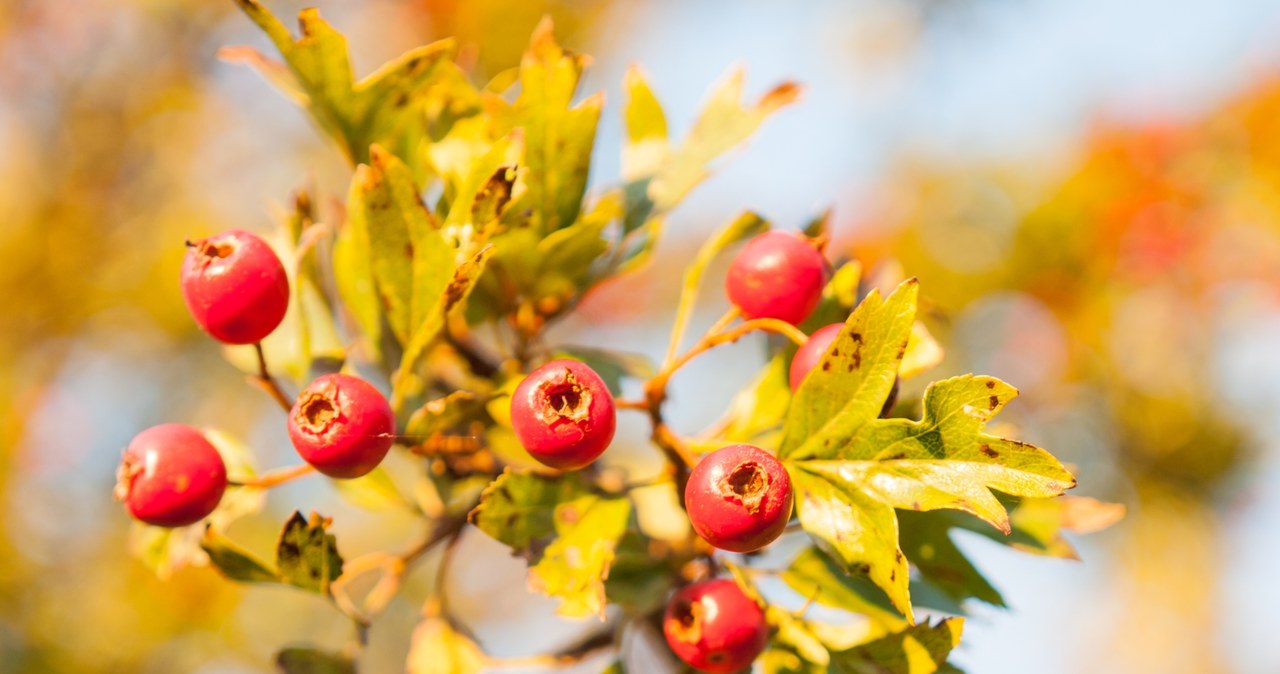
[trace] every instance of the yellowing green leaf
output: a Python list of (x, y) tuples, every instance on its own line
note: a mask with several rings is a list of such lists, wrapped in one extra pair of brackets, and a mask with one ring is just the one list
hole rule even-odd
[(211, 564), (230, 580), (253, 583), (281, 583), (281, 577), (265, 563), (240, 547), (211, 527), (206, 529), (204, 537), (201, 542), (201, 547), (209, 557)]
[(666, 118), (661, 107), (639, 67), (633, 66), (626, 71), (623, 83), (626, 99), (623, 112), (626, 136), (622, 152), (622, 179), (629, 181), (656, 174), (666, 157), (668, 147)]
[(804, 461), (788, 465), (797, 496), (796, 503), (800, 523), (823, 551), (839, 562), (848, 571), (868, 578), (885, 592), (894, 606), (912, 623), (914, 619), (909, 596), (909, 574), (905, 557), (898, 549), (898, 520), (891, 506), (850, 485), (828, 480), (825, 476), (806, 471)]
[(749, 384), (735, 395), (728, 410), (708, 435), (717, 447), (730, 443), (746, 443), (761, 446), (771, 446), (777, 443), (769, 440), (782, 425), (791, 396), (788, 379), (788, 366), (783, 354), (777, 354)]
[(413, 632), (406, 667), (407, 674), (476, 674), (483, 669), (485, 658), (483, 653), (473, 641), (457, 631), (440, 615), (434, 600), (430, 600), (422, 620)]
[(749, 138), (764, 120), (777, 110), (797, 100), (801, 90), (799, 86), (788, 81), (766, 92), (754, 105), (742, 105), (744, 71), (737, 69), (714, 91), (685, 141), (672, 151), (649, 185), (648, 192), (658, 210), (665, 211), (680, 201), (689, 191), (706, 177), (708, 164), (725, 152)]
[(555, 534), (554, 512), (556, 505), (588, 494), (585, 486), (575, 472), (555, 478), (513, 471), (508, 468), (484, 490), (479, 504), (470, 515), (470, 521), (491, 537), (523, 553), (530, 554), (541, 552), (533, 548), (538, 541)]
[(545, 18), (535, 30), (520, 66), (521, 93), (514, 106), (524, 133), (529, 202), (534, 212), (534, 226), (544, 233), (568, 226), (577, 219), (589, 172), (591, 153), (603, 98), (599, 93), (576, 105), (572, 104), (581, 73), (588, 60), (585, 56), (566, 51), (554, 41), (552, 22)]
[(603, 616), (606, 602), (604, 581), (608, 576), (618, 543), (626, 530), (630, 512), (630, 502), (624, 498), (607, 498), (589, 495), (558, 504), (554, 512), (555, 539), (546, 549), (542, 557), (530, 570), (529, 584), (540, 592), (563, 599), (557, 613), (570, 617)]
[[(223, 52), (227, 58), (248, 63), (256, 68), (294, 100), (305, 106), (319, 127), (335, 140), (353, 164), (367, 161), (370, 144), (378, 143), (403, 149), (400, 136), (407, 124), (419, 123), (420, 111), (415, 104), (428, 90), (427, 84), (437, 74), (437, 66), (455, 50), (454, 42), (446, 40), (417, 48), (386, 64), (360, 82), (355, 82), (345, 38), (322, 18), (316, 9), (305, 9), (299, 15), (300, 37), (295, 39), (281, 22), (256, 0), (236, 0), (240, 7), (270, 38), (282, 56), (288, 72), (279, 64), (244, 47)], [(420, 133), (422, 129), (416, 129), (408, 135)]]
[(934, 338), (923, 322), (916, 321), (913, 325), (905, 354), (899, 368), (899, 376), (905, 379), (911, 378), (940, 364), (944, 356), (944, 352), (942, 348)]
[(845, 651), (831, 653), (830, 672), (837, 674), (933, 674), (940, 671), (950, 653), (959, 642), (963, 627), (963, 618), (948, 618), (934, 625), (920, 624)]
[(901, 615), (894, 609), (881, 590), (863, 578), (850, 575), (833, 563), (829, 557), (812, 547), (807, 547), (794, 559), (781, 576), (782, 580), (799, 594), (818, 603), (866, 616), (882, 630), (896, 628), (905, 624)]
[(356, 668), (354, 662), (346, 656), (306, 647), (290, 647), (279, 652), (276, 657), (276, 664), (279, 672), (283, 674), (356, 674)]
[(779, 457), (795, 459), (815, 457), (830, 458), (866, 423), (876, 418), (891, 389), (907, 345), (915, 314), (918, 285), (913, 279), (903, 283), (884, 301), (874, 289), (847, 319), (844, 327), (798, 390), (788, 413)]

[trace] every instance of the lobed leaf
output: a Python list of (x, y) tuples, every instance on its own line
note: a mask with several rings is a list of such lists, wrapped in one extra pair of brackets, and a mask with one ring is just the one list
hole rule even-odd
[(915, 314), (918, 286), (913, 278), (901, 285), (884, 301), (874, 289), (853, 312), (826, 352), (799, 388), (788, 412), (779, 456), (785, 459), (830, 458), (866, 423), (876, 418), (891, 389), (907, 345)]
[(558, 504), (554, 510), (555, 538), (545, 550), (543, 556), (530, 570), (529, 586), (548, 595), (561, 598), (562, 602), (557, 610), (559, 614), (570, 617), (598, 616), (603, 619), (606, 602), (605, 585), (618, 544), (626, 531), (631, 509), (630, 502), (624, 498), (610, 498), (588, 495)]

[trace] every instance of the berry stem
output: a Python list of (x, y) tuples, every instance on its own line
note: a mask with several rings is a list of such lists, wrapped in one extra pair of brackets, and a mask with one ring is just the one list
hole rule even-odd
[(293, 404), (285, 394), (275, 379), (270, 375), (261, 342), (255, 342), (253, 346), (256, 353), (259, 371), (256, 378), (261, 386), (281, 407), (287, 413), (291, 411)]
[(260, 488), (271, 488), (309, 474), (314, 471), (314, 467), (305, 463), (300, 465), (277, 469), (249, 479), (240, 481), (228, 480), (228, 484), (234, 486)]

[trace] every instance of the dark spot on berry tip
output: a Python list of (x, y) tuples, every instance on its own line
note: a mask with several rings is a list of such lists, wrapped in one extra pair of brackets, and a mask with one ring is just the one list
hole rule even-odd
[(998, 396), (994, 395), (989, 397), (989, 407), (993, 410), (999, 406), (1000, 400)]
[(986, 387), (989, 389), (994, 389), (996, 383), (992, 380), (987, 380), (986, 383)]
[(999, 452), (991, 448), (989, 444), (984, 443), (979, 446), (980, 451), (985, 455), (991, 458), (999, 458)]

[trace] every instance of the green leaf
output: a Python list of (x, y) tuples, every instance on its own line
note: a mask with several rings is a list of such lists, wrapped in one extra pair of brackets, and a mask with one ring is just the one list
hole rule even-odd
[(285, 582), (304, 589), (327, 593), (331, 582), (342, 574), (343, 560), (337, 550), (335, 537), (325, 532), (330, 520), (313, 513), (309, 521), (302, 516), (300, 512), (295, 511), (284, 527), (277, 548), (276, 563), (280, 576)]
[(541, 232), (550, 232), (571, 225), (577, 218), (588, 178), (592, 148), (603, 99), (601, 94), (594, 95), (574, 106), (572, 102), (587, 57), (563, 50), (554, 40), (552, 22), (548, 18), (542, 21), (535, 30), (520, 66), (521, 93), (515, 104), (525, 142), (526, 179), (534, 226)]
[(440, 287), (423, 287), (423, 294), (434, 292), (434, 301), (416, 326), (403, 354), (400, 366), (394, 376), (391, 404), (398, 411), (404, 410), (407, 403), (418, 401), (426, 383), (422, 375), (425, 370), (424, 362), (432, 346), (445, 327), (448, 316), (455, 307), (464, 306), (495, 249), (491, 244), (478, 251), (455, 268), (451, 259), (446, 268), (452, 271)]
[(995, 378), (966, 375), (932, 383), (923, 396), (923, 420), (885, 419), (866, 424), (839, 453), (840, 461), (805, 461), (806, 469), (862, 488), (895, 507), (914, 510), (955, 509), (974, 514), (1007, 534), (1010, 530), (1007, 512), (991, 490), (1015, 496), (1045, 498), (1056, 496), (1075, 485), (1075, 478), (1047, 451), (1026, 443), (997, 437), (981, 432), (986, 422), (1017, 394), (1016, 390)]
[(557, 504), (588, 494), (587, 487), (576, 473), (569, 473), (553, 478), (507, 469), (484, 490), (480, 503), (470, 515), (471, 522), (491, 537), (526, 555), (541, 553), (534, 546), (555, 533), (554, 511)]
[(695, 258), (686, 269), (679, 301), (675, 314), (669, 347), (669, 353), (674, 354), (683, 336), (697, 299), (702, 277), (708, 265), (726, 248), (740, 241), (767, 231), (770, 227), (769, 223), (756, 213), (748, 211), (739, 215), (735, 219), (723, 226), (702, 245)]
[(948, 618), (934, 625), (920, 624), (848, 650), (831, 653), (831, 665), (829, 671), (835, 674), (933, 674), (940, 671), (950, 653), (959, 642), (963, 626), (963, 618)]
[(892, 387), (898, 367), (908, 342), (915, 313), (918, 284), (912, 279), (904, 283), (884, 301), (874, 289), (849, 317), (839, 334), (797, 391), (788, 413), (779, 456), (785, 459), (830, 458), (865, 424), (877, 417)]
[(455, 251), (439, 232), (439, 224), (421, 201), (416, 183), (408, 167), (398, 158), (376, 146), (371, 149), (370, 164), (356, 167), (348, 203), (348, 226), (363, 230), (357, 237), (368, 244), (372, 274), (381, 305), (393, 332), (403, 345), (408, 342), (453, 276)]
[(606, 595), (611, 603), (622, 605), (629, 614), (639, 615), (658, 608), (663, 605), (681, 564), (688, 557), (677, 553), (666, 555), (654, 555), (651, 549), (652, 541), (635, 531), (627, 531), (618, 543), (605, 585)]
[(281, 583), (281, 577), (264, 563), (211, 527), (207, 527), (200, 546), (209, 557), (210, 562), (227, 578), (234, 581), (253, 583)]
[(852, 576), (833, 563), (829, 557), (813, 547), (806, 547), (792, 562), (781, 576), (782, 580), (799, 594), (818, 603), (866, 616), (879, 626), (895, 628), (906, 624), (901, 615), (894, 609), (880, 589), (863, 578)]
[(406, 667), (407, 674), (476, 674), (483, 669), (485, 658), (479, 647), (470, 639), (456, 630), (438, 614), (439, 609), (434, 600), (429, 600), (424, 617), (413, 632)]
[(803, 462), (788, 465), (797, 497), (796, 502), (800, 523), (824, 552), (840, 562), (846, 570), (868, 578), (885, 592), (893, 604), (911, 622), (915, 622), (909, 596), (909, 574), (905, 557), (898, 549), (898, 521), (892, 507), (857, 488), (807, 471)]
[(344, 656), (307, 647), (291, 647), (280, 651), (276, 657), (276, 664), (282, 674), (356, 674), (355, 662)]
[(410, 416), (405, 429), (406, 434), (416, 441), (420, 441), (436, 433), (444, 432), (456, 428), (477, 417), (484, 408), (487, 400), (476, 394), (468, 391), (458, 390), (445, 396), (428, 401)]
[(631, 510), (630, 502), (624, 498), (609, 498), (587, 495), (557, 505), (554, 511), (554, 522), (556, 537), (546, 549), (541, 559), (531, 568), (529, 581), (532, 588), (562, 599), (557, 613), (570, 617), (604, 616), (606, 601), (604, 580), (608, 577), (617, 546), (626, 529)]
[(949, 598), (959, 602), (972, 597), (1001, 608), (1007, 606), (1000, 593), (972, 563), (950, 538), (949, 532), (960, 517), (950, 513), (917, 513), (904, 511), (899, 514), (901, 527), (901, 547), (926, 581)]
[(224, 58), (244, 62), (256, 68), (294, 100), (305, 107), (319, 127), (336, 141), (353, 164), (366, 161), (370, 144), (377, 143), (401, 148), (406, 125), (420, 122), (419, 100), (430, 92), (428, 84), (440, 72), (438, 67), (456, 48), (452, 40), (446, 40), (417, 48), (386, 64), (360, 82), (355, 82), (345, 38), (321, 18), (316, 9), (305, 9), (298, 16), (301, 35), (296, 41), (286, 27), (256, 0), (237, 0), (238, 5), (270, 38), (286, 62), (282, 65), (248, 48), (235, 48), (222, 51)]
[(479, 505), (471, 514), (471, 522), (492, 537), (508, 545), (531, 561), (530, 586), (563, 600), (558, 612), (568, 616), (600, 615), (605, 603), (604, 584), (619, 541), (625, 533), (630, 514), (630, 502), (624, 498), (609, 498), (590, 493), (586, 484), (575, 473), (552, 478), (507, 470), (484, 491)]

